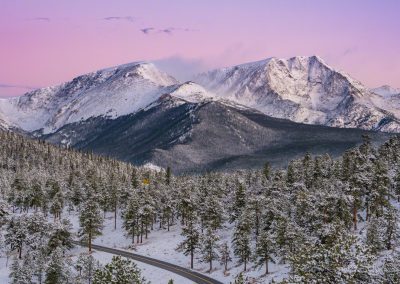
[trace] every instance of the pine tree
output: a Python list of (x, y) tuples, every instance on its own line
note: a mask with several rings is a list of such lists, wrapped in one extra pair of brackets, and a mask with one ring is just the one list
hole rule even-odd
[(269, 162), (267, 162), (264, 164), (263, 173), (264, 177), (268, 180), (270, 179), (271, 171), (271, 167)]
[(61, 217), (61, 213), (63, 209), (64, 205), (64, 200), (61, 192), (57, 192), (54, 196), (52, 200), (52, 203), (50, 207), (50, 213), (53, 214), (54, 218), (54, 220), (58, 219)]
[(68, 264), (63, 256), (63, 253), (61, 248), (57, 248), (51, 253), (50, 257), (46, 271), (46, 275), (45, 284), (66, 284), (70, 282), (71, 274), (71, 273), (69, 269)]
[(397, 215), (396, 211), (394, 207), (390, 205), (385, 212), (383, 217), (384, 219), (384, 228), (385, 230), (384, 235), (385, 245), (387, 250), (389, 250), (392, 248), (392, 244), (396, 237), (398, 233), (398, 228)]
[(165, 181), (167, 185), (170, 185), (171, 181), (171, 168), (168, 166), (166, 170), (165, 177)]
[(227, 242), (224, 242), (220, 247), (219, 252), (220, 258), (220, 262), (224, 267), (224, 273), (226, 273), (228, 269), (228, 263), (232, 261), (231, 253)]
[(12, 266), (11, 264), (9, 279), (10, 277), (10, 284), (28, 284), (33, 283), (32, 279), (33, 273), (30, 268), (31, 267), (27, 265), (18, 259), (16, 257), (13, 261)]
[(79, 236), (83, 237), (83, 240), (88, 242), (89, 252), (91, 252), (92, 248), (92, 241), (96, 236), (101, 235), (101, 231), (103, 226), (103, 221), (97, 202), (90, 197), (84, 204), (79, 217), (80, 227)]
[(233, 215), (232, 213), (230, 222), (236, 221), (239, 217), (241, 215), (242, 211), (246, 205), (246, 192), (245, 187), (241, 184), (239, 183), (236, 189), (235, 194), (235, 198), (232, 210), (233, 211)]
[(234, 253), (239, 259), (240, 263), (244, 263), (244, 272), (247, 268), (247, 263), (251, 255), (250, 239), (251, 227), (251, 221), (248, 214), (245, 210), (240, 217), (236, 225), (233, 237), (233, 243)]
[(337, 232), (336, 239), (332, 244), (310, 243), (304, 243), (301, 249), (290, 255), (289, 259), (292, 267), (292, 274), (289, 283), (370, 283), (370, 275), (368, 274), (371, 258), (366, 249), (358, 245), (355, 237), (343, 232)]
[(389, 202), (388, 201), (389, 187), (390, 181), (388, 175), (387, 170), (382, 161), (376, 161), (375, 166), (374, 176), (372, 182), (372, 188), (370, 200), (370, 207), (371, 213), (376, 215), (378, 217), (382, 216), (384, 207), (388, 206)]
[(387, 258), (386, 258), (383, 266), (381, 278), (375, 283), (400, 283), (400, 253), (398, 252), (394, 252)]
[(100, 264), (91, 254), (81, 253), (79, 256), (75, 266), (78, 271), (79, 271), (79, 275), (78, 278), (87, 281), (88, 284), (91, 284), (94, 276), (95, 271), (102, 268)]
[(72, 225), (69, 220), (65, 219), (63, 219), (55, 224), (53, 229), (50, 233), (48, 244), (48, 246), (50, 253), (54, 251), (57, 248), (61, 248), (64, 254), (66, 252), (65, 251), (70, 249), (73, 247), (71, 229), (72, 231)]
[(97, 269), (94, 275), (93, 284), (142, 284), (146, 283), (145, 277), (142, 277), (140, 269), (131, 261), (125, 258), (118, 256), (113, 256), (111, 263), (107, 264), (103, 269)]
[(244, 279), (243, 273), (242, 272), (240, 273), (236, 276), (234, 280), (234, 284), (244, 284), (246, 283)]
[(258, 239), (256, 247), (256, 251), (255, 253), (258, 260), (258, 264), (261, 265), (265, 264), (266, 274), (268, 274), (269, 273), (268, 264), (269, 261), (274, 261), (272, 257), (271, 256), (274, 251), (274, 241), (270, 233), (270, 232), (263, 230), (265, 231), (262, 231)]
[(373, 254), (377, 254), (379, 251), (383, 249), (383, 243), (382, 236), (380, 230), (380, 223), (382, 222), (381, 218), (372, 217), (368, 222), (367, 229), (366, 244), (370, 249)]
[(138, 176), (136, 168), (134, 168), (132, 169), (131, 178), (131, 184), (133, 189), (136, 189), (139, 185)]
[(200, 235), (196, 222), (196, 216), (192, 213), (187, 216), (187, 221), (185, 226), (183, 227), (181, 235), (185, 238), (178, 246), (176, 250), (184, 253), (185, 256), (190, 255), (191, 263), (191, 269), (193, 269), (194, 265), (194, 255), (197, 250), (199, 247), (200, 239)]
[(395, 193), (397, 197), (397, 202), (400, 202), (400, 167), (398, 167), (396, 171), (396, 174), (394, 179), (395, 183)]
[(5, 239), (5, 244), (10, 246), (11, 250), (13, 250), (17, 249), (19, 253), (19, 259), (22, 259), (22, 252), (23, 248), (26, 243), (29, 233), (26, 223), (26, 216), (22, 215), (18, 216), (13, 216), (11, 220), (8, 223), (6, 229), (6, 233), (4, 237)]
[(217, 252), (219, 237), (216, 233), (216, 231), (211, 228), (207, 228), (205, 234), (201, 236), (201, 243), (200, 247), (202, 258), (203, 261), (209, 263), (209, 273), (211, 273), (213, 266), (212, 267), (213, 261), (218, 259), (218, 252)]
[(124, 229), (127, 231), (128, 235), (132, 237), (132, 243), (134, 243), (135, 237), (135, 236), (139, 234), (139, 226), (138, 222), (139, 218), (140, 203), (136, 192), (133, 192), (128, 202), (127, 207), (125, 210), (123, 214), (123, 220), (124, 218), (123, 225)]

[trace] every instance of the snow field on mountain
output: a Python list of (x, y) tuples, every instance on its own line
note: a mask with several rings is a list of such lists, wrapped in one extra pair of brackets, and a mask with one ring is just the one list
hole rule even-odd
[(19, 128), (29, 132), (41, 130), (46, 134), (51, 133), (65, 125), (95, 117), (105, 117), (114, 118), (133, 113), (152, 105), (162, 96), (168, 94), (193, 103), (208, 100), (227, 100), (256, 109), (270, 116), (302, 123), (327, 125), (336, 127), (357, 128), (395, 132), (400, 132), (400, 90), (386, 86), (370, 90), (343, 72), (335, 70), (317, 56), (299, 56), (286, 59), (272, 58), (214, 70), (197, 75), (193, 80), (199, 84), (191, 82), (181, 83), (171, 76), (160, 70), (152, 63), (137, 62), (104, 69), (80, 76), (58, 86), (39, 89), (16, 98), (0, 99), (0, 128)]

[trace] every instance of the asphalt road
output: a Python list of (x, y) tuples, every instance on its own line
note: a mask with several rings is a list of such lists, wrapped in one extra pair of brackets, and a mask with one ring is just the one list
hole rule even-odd
[[(111, 248), (92, 244), (92, 248), (96, 250), (101, 251), (108, 253), (125, 257), (141, 262), (157, 267), (162, 269), (167, 270), (179, 275), (199, 284), (223, 284), (223, 283), (211, 278), (199, 273), (186, 268), (182, 267), (152, 258), (136, 254), (121, 250)], [(72, 241), (76, 245), (87, 247), (87, 244), (76, 241)], [(166, 284), (168, 281), (166, 279)]]

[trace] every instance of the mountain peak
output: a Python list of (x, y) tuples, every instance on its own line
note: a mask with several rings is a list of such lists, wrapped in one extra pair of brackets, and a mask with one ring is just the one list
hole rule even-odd
[(215, 70), (201, 74), (196, 78), (196, 82), (204, 86), (210, 91), (221, 97), (260, 111), (270, 116), (310, 124), (321, 124), (338, 127), (354, 127), (368, 129), (386, 129), (383, 131), (392, 131), (400, 128), (394, 121), (391, 126), (385, 125), (385, 123), (393, 120), (385, 120), (388, 108), (385, 102), (377, 106), (373, 100), (371, 92), (358, 81), (328, 65), (322, 58), (316, 55), (309, 56), (297, 56), (286, 59), (274, 57), (263, 60)]
[(400, 94), (400, 88), (394, 88), (388, 85), (384, 85), (382, 86), (377, 88), (371, 89), (372, 92), (384, 97), (386, 97)]
[(184, 83), (176, 86), (172, 92), (170, 94), (171, 96), (190, 102), (198, 102), (214, 98), (214, 95), (201, 86), (191, 81), (188, 81)]
[(175, 78), (160, 70), (153, 63), (145, 62), (135, 62), (102, 69), (79, 76), (67, 82), (55, 87), (39, 89), (17, 98), (0, 101), (0, 114), (7, 118), (6, 122), (11, 125), (16, 125), (25, 131), (32, 131), (43, 129), (44, 133), (51, 132), (66, 124), (75, 122), (98, 116), (116, 117), (134, 112), (146, 106), (159, 98), (165, 88), (179, 83)]

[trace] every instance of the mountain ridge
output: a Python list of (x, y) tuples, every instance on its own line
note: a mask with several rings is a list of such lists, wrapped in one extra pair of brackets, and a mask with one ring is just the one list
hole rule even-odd
[[(375, 94), (371, 92), (358, 81), (353, 79), (347, 74), (337, 71), (328, 65), (318, 56), (300, 56), (287, 59), (281, 59), (273, 57), (268, 59), (210, 71), (198, 75), (195, 81), (218, 95), (259, 110), (272, 117), (285, 118), (297, 122), (347, 128), (357, 128), (395, 132), (400, 132), (400, 125), (396, 122), (391, 121), (384, 124), (387, 117), (379, 109), (384, 109), (390, 112), (394, 111), (381, 102), (378, 109), (374, 103)], [(399, 113), (393, 113), (395, 117), (400, 118)]]
[(273, 58), (212, 71), (204, 76), (210, 81), (204, 83), (195, 81), (180, 82), (151, 63), (137, 62), (104, 69), (79, 76), (58, 86), (39, 89), (17, 98), (0, 100), (0, 129), (18, 132), (57, 144), (102, 154), (140, 165), (148, 163), (164, 167), (171, 165), (179, 172), (260, 167), (267, 159), (274, 165), (284, 165), (286, 161), (302, 155), (307, 151), (316, 154), (328, 153), (335, 156), (349, 148), (361, 143), (361, 135), (370, 135), (376, 143), (391, 135), (383, 132), (400, 132), (400, 102), (397, 96), (383, 96), (370, 91), (361, 84), (347, 75), (336, 71), (316, 56), (285, 59)]

